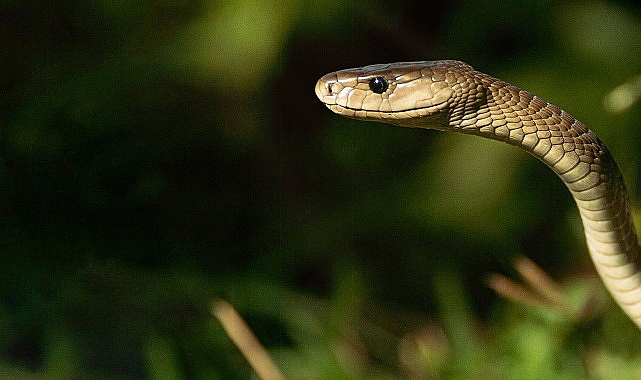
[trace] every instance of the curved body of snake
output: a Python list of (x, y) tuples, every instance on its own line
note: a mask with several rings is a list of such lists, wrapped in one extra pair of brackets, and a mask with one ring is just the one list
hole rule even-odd
[(403, 126), (460, 132), (502, 141), (522, 148), (541, 160), (559, 176), (570, 190), (577, 204), (583, 224), (588, 248), (595, 267), (606, 287), (626, 314), (641, 328), (641, 272), (640, 249), (621, 172), (607, 149), (597, 136), (582, 123), (563, 110), (539, 97), (510, 84), (475, 70), (470, 66), (460, 61), (426, 61), (375, 65), (338, 71), (323, 76), (316, 84), (316, 95), (333, 112), (351, 118), (383, 122)]

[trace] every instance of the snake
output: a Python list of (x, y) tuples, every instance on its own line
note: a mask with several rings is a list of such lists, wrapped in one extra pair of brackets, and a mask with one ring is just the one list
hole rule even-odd
[(610, 152), (596, 134), (567, 112), (540, 97), (504, 81), (478, 71), (464, 62), (453, 60), (440, 60), (368, 65), (363, 67), (336, 71), (322, 76), (316, 83), (315, 92), (320, 101), (336, 114), (355, 119), (387, 123), (399, 126), (457, 132), (505, 142), (523, 149), (547, 165), (567, 186), (578, 208), (583, 227), (587, 248), (597, 273), (614, 300), (633, 322), (641, 329), (641, 273), (640, 248), (631, 212), (631, 207), (621, 171)]

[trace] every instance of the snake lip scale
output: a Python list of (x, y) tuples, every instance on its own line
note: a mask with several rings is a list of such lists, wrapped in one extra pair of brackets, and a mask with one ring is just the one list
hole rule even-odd
[(621, 171), (607, 148), (593, 132), (567, 112), (539, 97), (518, 87), (478, 71), (463, 62), (451, 60), (379, 64), (333, 72), (319, 79), (315, 88), (316, 96), (334, 113), (350, 118), (388, 123), (408, 127), (443, 130), (475, 135), (504, 142), (522, 148), (543, 162), (560, 177), (570, 191), (579, 209), (589, 253), (599, 276), (616, 302), (637, 326), (641, 329), (641, 252), (630, 210), (630, 204)]

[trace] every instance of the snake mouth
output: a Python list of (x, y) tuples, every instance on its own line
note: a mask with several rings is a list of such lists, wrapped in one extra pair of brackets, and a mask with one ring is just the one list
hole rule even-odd
[[(400, 110), (385, 111), (378, 109), (371, 109), (355, 108), (335, 103), (323, 103), (332, 111), (343, 116), (353, 117), (352, 114), (356, 115), (363, 114), (368, 116), (357, 118), (372, 119), (400, 119), (416, 117), (426, 116), (432, 113), (434, 108), (438, 108), (438, 105), (419, 107)], [(404, 117), (397, 117), (400, 115), (404, 115)]]

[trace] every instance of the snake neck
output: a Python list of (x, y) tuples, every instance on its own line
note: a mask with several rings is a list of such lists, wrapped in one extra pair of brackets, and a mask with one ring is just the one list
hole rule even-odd
[(520, 147), (542, 161), (560, 177), (571, 192), (580, 212), (588, 248), (596, 269), (608, 289), (612, 293), (619, 304), (637, 325), (641, 328), (641, 253), (622, 175), (618, 166), (605, 146), (592, 131), (565, 111), (535, 95), (495, 78), (479, 73), (487, 88), (485, 101), (471, 113), (469, 104), (459, 118), (450, 118), (450, 127), (463, 133), (474, 134), (501, 141)]

